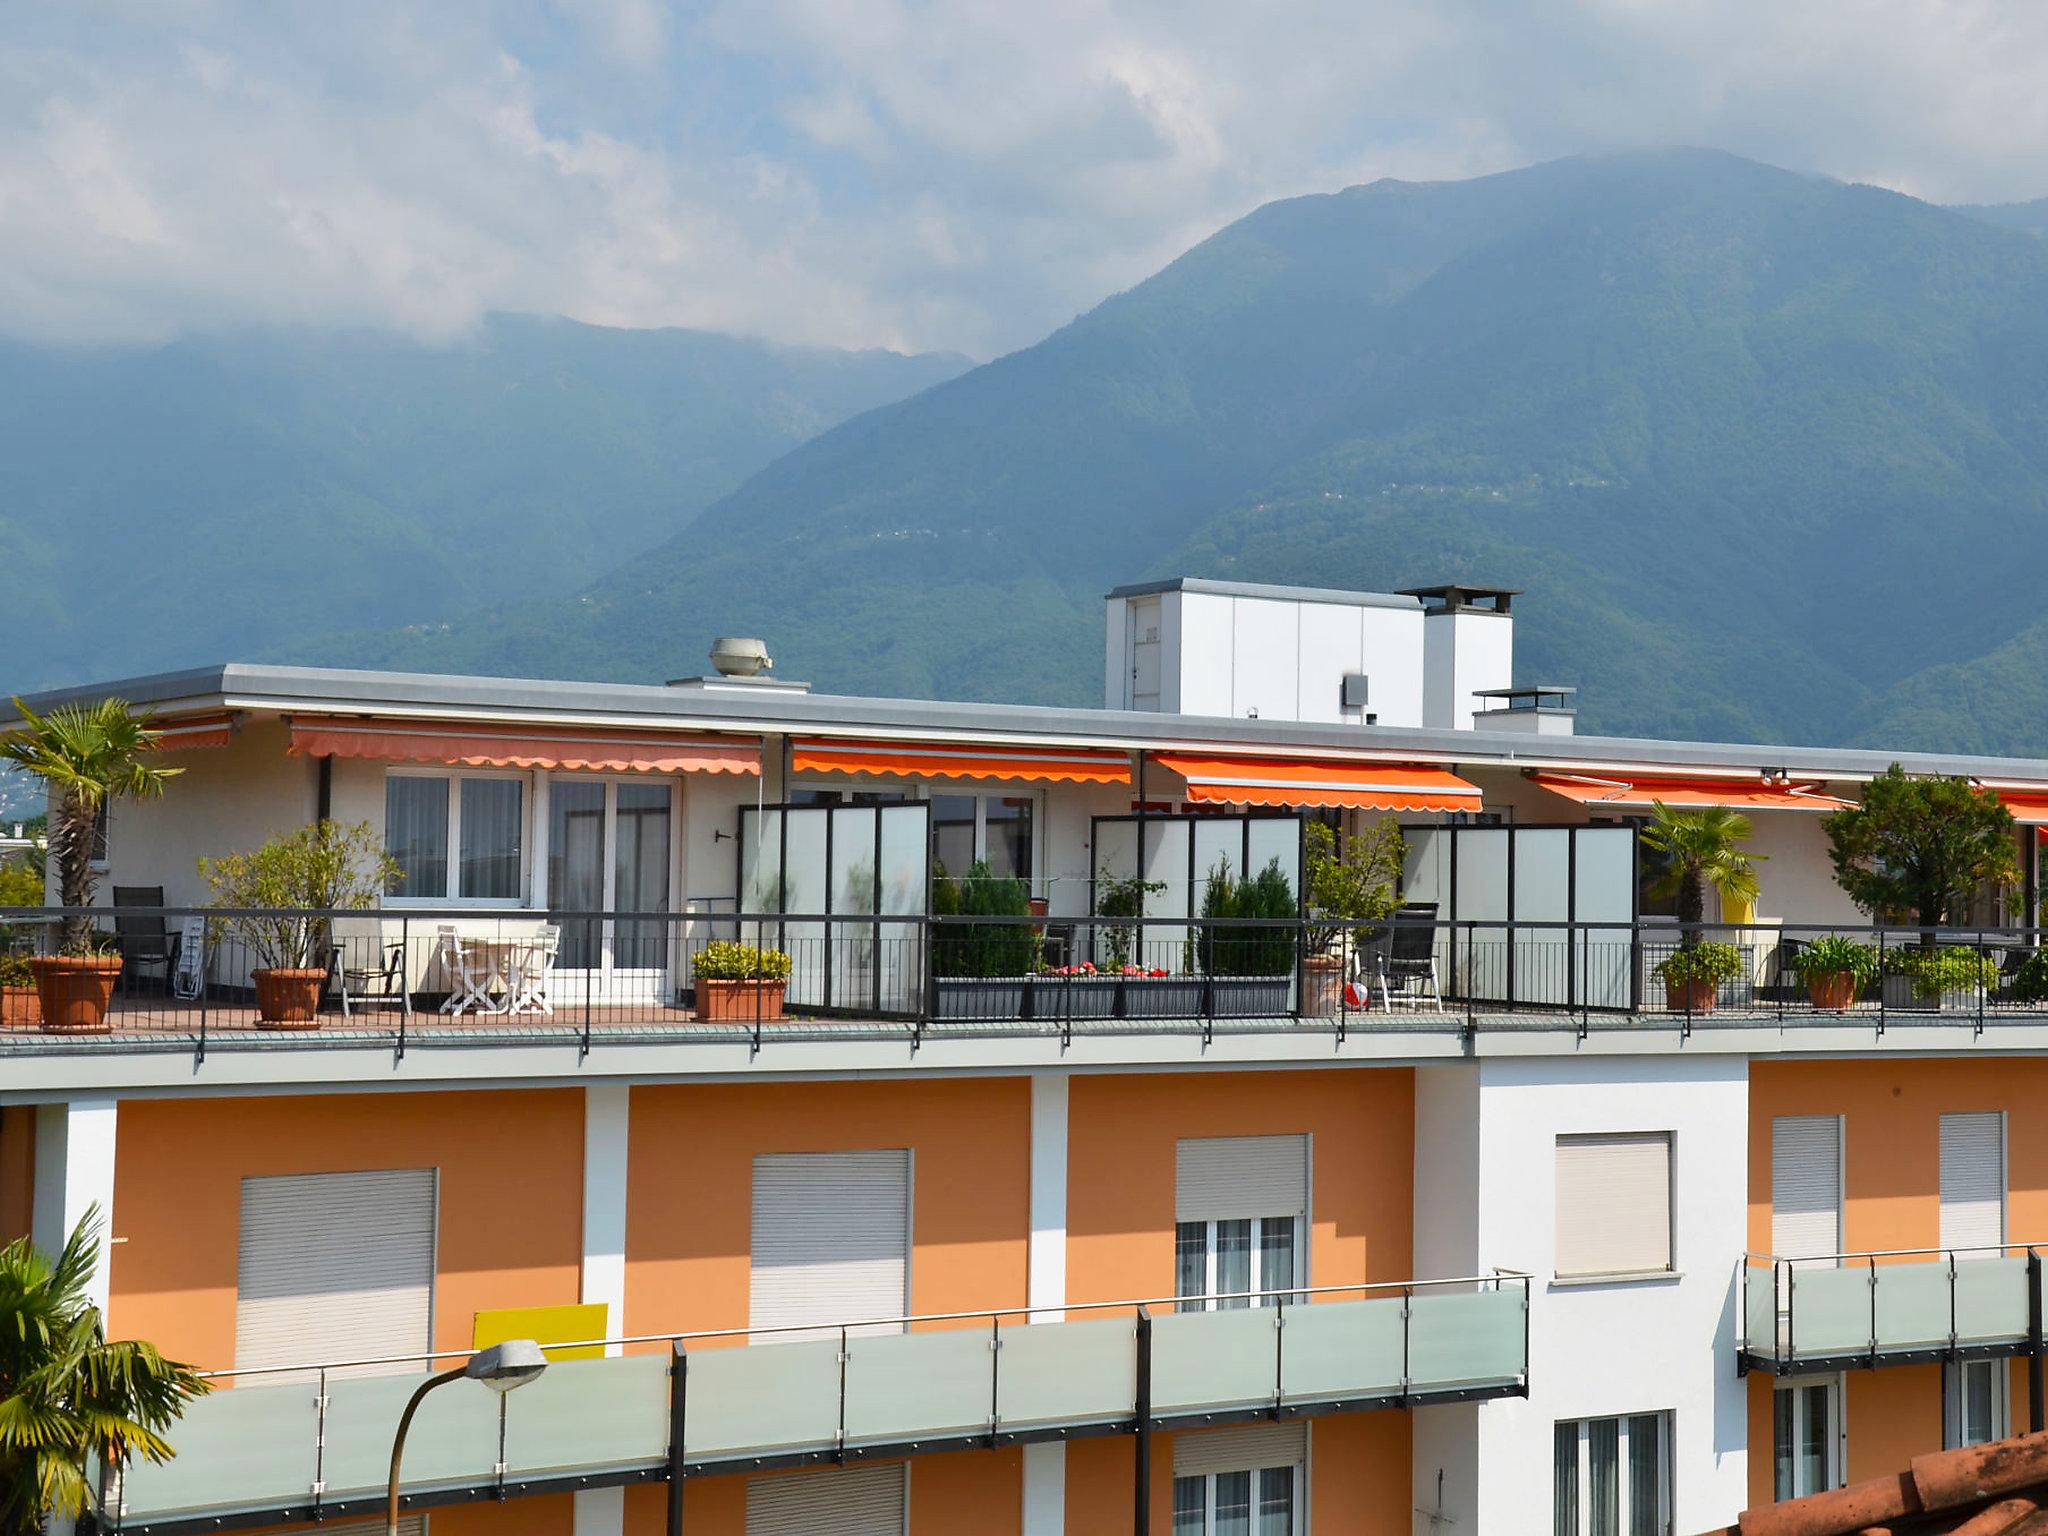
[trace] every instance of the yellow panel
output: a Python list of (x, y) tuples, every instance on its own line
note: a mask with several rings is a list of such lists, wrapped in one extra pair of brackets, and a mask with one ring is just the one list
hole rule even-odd
[[(553, 1342), (603, 1339), (607, 1331), (607, 1306), (603, 1304), (578, 1304), (543, 1307), (487, 1310), (476, 1312), (471, 1349), (481, 1349), (513, 1339), (531, 1339), (543, 1345)], [(598, 1344), (544, 1351), (550, 1361), (602, 1357), (604, 1351)]]

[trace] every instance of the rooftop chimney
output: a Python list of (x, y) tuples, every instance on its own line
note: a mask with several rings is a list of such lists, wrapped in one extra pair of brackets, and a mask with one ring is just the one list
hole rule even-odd
[(1513, 666), (1511, 600), (1521, 589), (1451, 584), (1404, 589), (1401, 595), (1418, 599), (1424, 607), (1423, 674), (1423, 725), (1441, 729), (1472, 729), (1475, 715), (1490, 706), (1490, 695), (1511, 685)]

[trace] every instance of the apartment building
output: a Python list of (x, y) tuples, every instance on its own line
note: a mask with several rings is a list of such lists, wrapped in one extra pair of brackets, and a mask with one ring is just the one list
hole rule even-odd
[[(1820, 821), (1888, 765), (1969, 778), (2015, 813), (2029, 877), (1954, 935), (2010, 975), (2032, 950), (2048, 763), (1578, 736), (1568, 687), (1515, 683), (1510, 591), (1457, 586), (1379, 595), (1182, 580), (1110, 594), (1100, 711), (837, 697), (739, 669), (648, 687), (236, 666), (110, 682), (30, 701), (119, 696), (152, 713), (183, 772), (160, 801), (118, 803), (106, 825), (103, 922), (132, 960), (100, 1033), (0, 1024), (0, 1230), (53, 1242), (91, 1206), (108, 1213), (101, 1284), (112, 1327), (220, 1375), (175, 1433), (176, 1462), (126, 1471), (109, 1522), (148, 1536), (362, 1518), (379, 1510), (398, 1412), (425, 1373), (508, 1336), (556, 1346), (541, 1378), (503, 1397), (464, 1381), (428, 1397), (406, 1447), (404, 1497), (438, 1531), (827, 1533), (1525, 1531), (1671, 1533), (1728, 1524), (1740, 1508), (1898, 1467), (1915, 1454), (2024, 1428), (2036, 1414), (2048, 1137), (2028, 1110), (2048, 1086), (2048, 1010), (2005, 987), (1815, 1007), (1787, 970), (1799, 941), (1831, 930), (1892, 944), (1832, 883)], [(197, 863), (320, 818), (370, 825), (402, 872), (374, 910), (339, 914), (315, 1028), (264, 1028), (232, 922), (207, 925)], [(1743, 808), (1764, 856), (1758, 900), (1708, 914), (1742, 963), (1711, 1001), (1672, 1006), (1656, 976), (1678, 933), (1647, 897), (1639, 824), (1656, 802)], [(1356, 836), (1390, 818), (1404, 830), (1403, 919), (1359, 940), (1334, 983), (1314, 976), (1315, 917), (1225, 924), (1207, 897), (1213, 873), (1275, 874), (1299, 904), (1305, 824)], [(733, 939), (790, 956), (783, 998), (714, 1018), (694, 971), (710, 944)], [(936, 911), (940, 881), (978, 870), (1029, 892), (1024, 914)], [(960, 961), (990, 931), (1026, 940), (1014, 973)], [(1232, 965), (1224, 945), (1275, 939), (1282, 959)], [(14, 912), (0, 926), (35, 945), (48, 921)]]

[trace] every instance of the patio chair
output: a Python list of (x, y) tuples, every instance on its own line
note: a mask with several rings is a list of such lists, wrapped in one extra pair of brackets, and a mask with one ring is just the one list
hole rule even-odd
[(509, 1001), (505, 1011), (512, 1014), (525, 1012), (553, 1015), (553, 1010), (548, 993), (550, 979), (561, 941), (561, 927), (551, 923), (542, 925), (531, 940), (514, 951), (507, 979)]
[(1391, 1009), (1396, 998), (1419, 1008), (1426, 1002), (1438, 1012), (1443, 1012), (1436, 955), (1436, 903), (1410, 903), (1396, 910), (1388, 924), (1384, 941), (1377, 945), (1376, 961), (1382, 1006)]
[(382, 1006), (396, 1002), (407, 1017), (412, 1013), (411, 993), (406, 972), (407, 945), (395, 940), (381, 945), (377, 965), (339, 966), (341, 1008), (345, 1018), (351, 1016), (355, 1007), (367, 1004)]
[(472, 1008), (483, 1013), (503, 1012), (503, 1005), (491, 992), (492, 983), (499, 979), (496, 971), (474, 952), (453, 924), (438, 925), (435, 954), (455, 984), (455, 989), (441, 1006), (442, 1012), (457, 1016)]
[(114, 932), (123, 963), (121, 982), (124, 992), (147, 969), (160, 969), (167, 990), (176, 965), (180, 938), (171, 932), (163, 912), (164, 892), (162, 887), (115, 887), (112, 892)]

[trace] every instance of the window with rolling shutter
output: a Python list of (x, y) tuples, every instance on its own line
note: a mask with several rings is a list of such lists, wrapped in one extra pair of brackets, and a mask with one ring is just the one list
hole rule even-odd
[(1653, 1273), (1672, 1269), (1671, 1136), (1670, 1132), (1558, 1136), (1556, 1146), (1555, 1272), (1560, 1276)]
[(891, 1465), (795, 1473), (751, 1479), (747, 1486), (745, 1536), (906, 1536), (908, 1500), (907, 1465)]
[(1940, 1245), (1947, 1249), (1996, 1249), (2005, 1242), (2005, 1129), (2003, 1112), (1944, 1113), (1940, 1118), (1939, 1204), (1940, 1208)]
[(1841, 1252), (1841, 1162), (1843, 1127), (1839, 1116), (1785, 1116), (1774, 1118), (1772, 1128), (1772, 1253), (1783, 1258), (1828, 1258)]
[[(422, 1354), (430, 1348), (436, 1219), (436, 1170), (428, 1168), (249, 1177), (242, 1179), (235, 1363), (238, 1370), (332, 1360), (364, 1360)], [(344, 1375), (426, 1368), (422, 1359), (414, 1365), (370, 1365)], [(291, 1373), (264, 1377), (265, 1382), (291, 1381)]]
[(1173, 1468), (1175, 1478), (1220, 1472), (1295, 1465), (1304, 1461), (1307, 1453), (1307, 1421), (1292, 1419), (1175, 1434), (1173, 1442)]
[(762, 1154), (753, 1159), (750, 1327), (800, 1330), (755, 1339), (759, 1342), (789, 1342), (828, 1336), (830, 1328), (808, 1326), (863, 1322), (857, 1333), (899, 1332), (908, 1309), (911, 1160), (907, 1149), (813, 1154)]
[(1176, 1220), (1184, 1222), (1279, 1216), (1304, 1217), (1308, 1208), (1308, 1136), (1302, 1135), (1182, 1138), (1176, 1148)]

